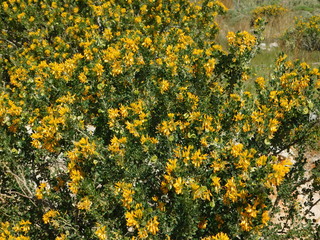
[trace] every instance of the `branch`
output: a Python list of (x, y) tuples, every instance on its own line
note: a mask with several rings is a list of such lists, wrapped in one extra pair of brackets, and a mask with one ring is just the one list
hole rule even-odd
[(1, 193), (0, 192), (0, 197), (1, 201), (5, 202), (5, 198), (8, 198), (12, 199), (16, 198), (13, 196)]
[(312, 208), (317, 205), (320, 201), (320, 199), (317, 200), (317, 201), (313, 203), (305, 213), (305, 215), (308, 215), (311, 211)]
[[(292, 142), (286, 145), (280, 149), (276, 151), (273, 152), (273, 154), (277, 155), (283, 151), (286, 150), (295, 145), (298, 143), (300, 143), (308, 137), (308, 134), (306, 134), (304, 135)], [(313, 128), (317, 123), (316, 121), (314, 122), (310, 125), (309, 129)]]
[(30, 200), (34, 206), (36, 206), (35, 202), (33, 200), (33, 194), (31, 190), (30, 190), (28, 186), (25, 178), (21, 170), (22, 177), (21, 177), (14, 173), (7, 167), (7, 172), (12, 175), (15, 179), (17, 183), (18, 184), (20, 189), (23, 193), (24, 194), (14, 191), (9, 191), (15, 193)]
[(11, 44), (15, 46), (17, 48), (19, 47), (13, 42), (7, 39), (1, 38), (0, 39), (1, 40), (2, 40), (6, 41)]
[(32, 200), (32, 197), (26, 195), (16, 191), (10, 190), (9, 193), (16, 194), (25, 198)]

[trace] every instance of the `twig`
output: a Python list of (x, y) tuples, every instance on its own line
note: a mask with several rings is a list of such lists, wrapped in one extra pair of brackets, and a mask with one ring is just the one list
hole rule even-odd
[(31, 197), (26, 195), (19, 192), (10, 190), (9, 193), (11, 193), (19, 195), (25, 198), (27, 198), (31, 200), (33, 198)]
[[(301, 181), (294, 186), (293, 188), (295, 189), (308, 182), (312, 181), (314, 178), (314, 176), (312, 176), (307, 179), (303, 179), (305, 180)], [(276, 200), (275, 200), (273, 205), (272, 208), (271, 212), (274, 213), (274, 210), (278, 204), (281, 199), (281, 196), (277, 194)], [(276, 192), (278, 192), (278, 189), (276, 189)], [(274, 215), (273, 213), (272, 216)]]
[(13, 42), (7, 39), (1, 38), (0, 39), (1, 40), (2, 40), (6, 41), (11, 44), (15, 46), (17, 48), (18, 48), (16, 44)]
[[(283, 151), (290, 148), (291, 147), (298, 143), (304, 142), (302, 141), (309, 136), (307, 135), (309, 134), (306, 134), (304, 135), (292, 142), (283, 147), (277, 151), (274, 151), (273, 154), (277, 155)], [(310, 125), (309, 129), (313, 128), (317, 123), (318, 122), (314, 122)]]
[(1, 201), (5, 202), (5, 198), (9, 198), (12, 199), (15, 197), (10, 195), (0, 193), (0, 197)]
[(88, 138), (89, 138), (89, 135), (88, 135), (84, 132), (77, 128), (78, 133), (79, 132)]
[(307, 215), (312, 211), (310, 210), (320, 202), (320, 198), (315, 202), (313, 203), (305, 213), (305, 215)]
[[(33, 194), (32, 192), (27, 185), (26, 180), (24, 177), (24, 176), (21, 177), (14, 173), (7, 167), (7, 172), (14, 176), (15, 179), (18, 184), (20, 189), (23, 193), (24, 194), (14, 191), (10, 191), (17, 194), (30, 200), (34, 206), (36, 206), (35, 202), (31, 199), (33, 199)], [(23, 175), (22, 172), (20, 169), (22, 175)]]

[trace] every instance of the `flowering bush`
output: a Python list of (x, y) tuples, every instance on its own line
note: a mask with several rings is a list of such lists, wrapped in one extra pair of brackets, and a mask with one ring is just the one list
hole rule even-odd
[(298, 48), (310, 51), (319, 51), (320, 49), (320, 17), (318, 16), (314, 16), (302, 19), (296, 19), (296, 21), (293, 29), (290, 29), (284, 34), (283, 39), (288, 47), (294, 48)]
[[(229, 49), (224, 49), (214, 41), (219, 28), (213, 18), (227, 10), (219, 1), (204, 1), (199, 5), (186, 0), (109, 0), (63, 0), (55, 2), (36, 0), (3, 0), (0, 10), (2, 35), (1, 40), (0, 74), (2, 81), (0, 100), (1, 148), (1, 192), (0, 239), (201, 239), (205, 240), (248, 239), (261, 235), (270, 222), (273, 206), (270, 195), (281, 187), (288, 173), (304, 171), (295, 169), (303, 161), (277, 158), (278, 153), (294, 145), (304, 146), (315, 132), (316, 119), (309, 121), (309, 114), (318, 115), (320, 106), (318, 92), (320, 87), (319, 70), (313, 69), (305, 63), (287, 61), (283, 54), (277, 60), (275, 70), (270, 79), (255, 78), (255, 92), (244, 91), (243, 84), (250, 79), (250, 63), (259, 42), (259, 36), (244, 32), (227, 34)], [(256, 23), (256, 34), (261, 31)]]
[(268, 5), (262, 6), (255, 8), (252, 12), (252, 16), (251, 23), (253, 24), (256, 19), (261, 18), (271, 19), (272, 18), (276, 18), (280, 16), (281, 16), (289, 10), (285, 8), (280, 5), (275, 5), (275, 4), (273, 5)]

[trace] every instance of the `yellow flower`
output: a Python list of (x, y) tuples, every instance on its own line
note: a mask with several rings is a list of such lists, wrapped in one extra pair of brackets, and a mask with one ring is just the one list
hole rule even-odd
[(270, 119), (269, 124), (269, 128), (271, 133), (273, 133), (277, 131), (280, 123), (277, 119)]
[(80, 152), (86, 157), (87, 157), (96, 153), (95, 151), (96, 145), (94, 142), (90, 143), (88, 138), (86, 137), (87, 138), (82, 138), (77, 142), (74, 143), (75, 146), (81, 149)]
[(130, 52), (128, 53), (124, 56), (123, 61), (128, 67), (132, 66), (134, 63), (134, 53)]
[(135, 218), (136, 218), (135, 212), (133, 211), (129, 211), (131, 212), (126, 212), (125, 215), (127, 227), (128, 226), (130, 227), (133, 226), (137, 228), (139, 227), (139, 223), (138, 222)]
[(42, 182), (36, 190), (35, 197), (36, 195), (37, 199), (43, 199), (43, 192), (47, 186), (47, 183), (43, 182), (43, 184)]
[(118, 117), (119, 117), (119, 110), (117, 109), (110, 108), (109, 110), (108, 108), (108, 113), (109, 119), (114, 120)]
[[(224, 168), (227, 163), (226, 161), (220, 161), (220, 158), (218, 161), (214, 161), (211, 166), (212, 169), (213, 167), (213, 171), (216, 172), (217, 172)], [(211, 155), (212, 157), (212, 154)]]
[(181, 177), (177, 178), (179, 179), (176, 179), (175, 183), (173, 185), (174, 189), (175, 187), (175, 191), (177, 194), (181, 194), (182, 192), (183, 187), (183, 183), (184, 183)]
[(235, 144), (232, 146), (231, 153), (234, 157), (236, 157), (240, 156), (243, 149), (244, 145), (240, 143), (236, 144)]
[(197, 151), (193, 153), (191, 158), (192, 162), (193, 163), (195, 167), (200, 167), (200, 166), (203, 162), (203, 161), (207, 159), (207, 154), (201, 154), (201, 152), (199, 148)]
[(256, 38), (252, 35), (245, 31), (241, 31), (243, 32), (236, 33), (232, 32), (228, 32), (227, 37), (229, 45), (235, 48), (237, 52), (241, 55), (242, 54), (247, 50), (251, 50), (252, 48), (256, 43)]
[(220, 179), (221, 181), (220, 177), (215, 176), (211, 177), (212, 183), (212, 184), (215, 188), (215, 191), (218, 192), (219, 192), (220, 188), (221, 190)]
[(79, 183), (77, 182), (72, 181), (68, 183), (69, 190), (74, 194), (77, 194), (78, 192), (79, 187)]
[(83, 177), (80, 171), (76, 169), (72, 169), (70, 173), (70, 177), (73, 182), (78, 182), (83, 179)]
[(195, 186), (192, 186), (193, 190), (195, 190), (193, 194), (193, 198), (194, 200), (197, 199), (208, 200), (209, 202), (212, 195), (210, 191), (211, 190), (208, 190), (206, 186), (197, 186), (195, 183)]
[(108, 150), (114, 153), (118, 153), (119, 155), (123, 156), (125, 152), (125, 149), (123, 147), (127, 140), (127, 138), (126, 137), (118, 138), (115, 136), (111, 139), (111, 143), (108, 147)]
[(83, 197), (77, 205), (77, 208), (81, 210), (86, 210), (87, 212), (90, 208), (92, 204), (92, 203), (89, 199), (88, 197), (84, 197), (84, 199)]
[(135, 208), (137, 209), (134, 211), (134, 213), (136, 218), (141, 219), (143, 215), (143, 209), (141, 207), (143, 206), (140, 204), (136, 204)]
[(99, 240), (106, 240), (108, 239), (107, 236), (106, 226), (100, 225), (98, 225), (96, 232), (95, 230), (95, 235), (97, 236)]
[(15, 240), (30, 240), (30, 238), (25, 236), (19, 235), (21, 236), (16, 237)]
[(135, 192), (136, 191), (132, 190), (132, 185), (131, 183), (118, 182), (115, 186), (115, 194), (118, 194), (122, 192), (122, 200), (123, 206), (129, 209), (131, 208), (131, 204), (133, 201), (133, 195)]
[(57, 8), (58, 7), (56, 2), (52, 2), (51, 7), (53, 8)]
[(228, 203), (230, 199), (232, 202), (236, 202), (238, 198), (239, 194), (237, 190), (237, 187), (234, 181), (234, 180), (233, 176), (231, 179), (228, 179), (226, 185), (225, 184), (226, 192), (224, 198), (224, 202), (227, 203)]
[(159, 231), (158, 224), (159, 226), (158, 218), (159, 217), (155, 216), (147, 222), (146, 227), (149, 232), (154, 235)]
[(246, 217), (242, 217), (242, 219), (240, 223), (240, 226), (243, 231), (250, 231), (252, 229), (251, 225), (251, 221)]
[(162, 21), (160, 16), (157, 15), (155, 18), (155, 19), (157, 23), (157, 24), (161, 24)]
[(23, 11), (22, 13), (20, 13), (17, 17), (19, 22), (20, 22), (22, 18), (26, 15)]
[(260, 88), (264, 89), (265, 87), (265, 79), (262, 77), (258, 77), (255, 81), (259, 86)]
[(102, 51), (104, 55), (102, 57), (105, 62), (112, 62), (121, 56), (121, 53), (119, 49), (118, 48), (118, 47), (115, 48), (110, 46), (110, 47), (106, 48), (108, 49)]
[(25, 232), (25, 233), (29, 231), (30, 229), (31, 222), (29, 220), (25, 221), (26, 220), (22, 220), (19, 222), (21, 231)]
[(267, 225), (270, 219), (269, 215), (269, 211), (264, 211), (262, 215), (262, 223), (263, 225)]
[(168, 121), (163, 121), (162, 120), (161, 125), (158, 126), (158, 130), (163, 134), (166, 136), (169, 136), (171, 133), (172, 132), (176, 129), (176, 123), (172, 120)]
[(203, 52), (203, 50), (201, 49), (194, 49), (192, 53), (194, 55), (201, 55)]
[(213, 117), (212, 117), (208, 115), (204, 115), (204, 117), (202, 121), (202, 128), (203, 128), (205, 132), (213, 132), (215, 129), (212, 127)]
[(166, 168), (167, 173), (171, 174), (170, 173), (175, 169), (176, 169), (177, 165), (177, 159), (168, 159), (168, 161), (166, 165), (167, 165)]
[(259, 157), (256, 161), (257, 166), (264, 166), (265, 165), (267, 160), (267, 156), (263, 155)]
[(22, 220), (12, 228), (15, 232), (22, 232), (27, 233), (30, 229), (31, 222), (27, 220), (28, 221)]
[(216, 240), (229, 240), (229, 238), (227, 234), (220, 232), (222, 233), (218, 233), (216, 236)]
[(244, 115), (242, 113), (238, 113), (234, 116), (234, 120), (237, 121), (241, 121), (243, 119)]
[(249, 203), (248, 206), (244, 209), (246, 210), (246, 214), (250, 217), (255, 218), (257, 215), (258, 210), (257, 212), (256, 207), (257, 206), (251, 206)]
[(6, 2), (1, 3), (3, 4), (4, 11), (7, 11), (9, 7), (8, 3)]
[(122, 69), (121, 62), (119, 61), (117, 61), (113, 63), (111, 73), (113, 76), (116, 76), (122, 73), (123, 71), (123, 67)]
[(210, 75), (213, 71), (215, 67), (216, 61), (216, 60), (212, 58), (211, 60), (210, 58), (206, 64), (204, 64), (204, 67), (206, 71), (207, 76), (211, 76)]
[(198, 228), (203, 229), (205, 229), (207, 226), (207, 221), (208, 220), (205, 219), (201, 220), (198, 224)]
[(140, 239), (146, 239), (148, 237), (148, 233), (146, 229), (142, 228), (144, 229), (140, 229), (139, 227), (138, 231), (138, 235)]
[(137, 23), (141, 23), (142, 19), (141, 16), (137, 16), (136, 18), (135, 16), (134, 22)]
[(108, 39), (108, 41), (112, 39), (112, 33), (111, 29), (107, 28), (103, 31), (103, 36), (107, 41)]
[(165, 80), (163, 80), (159, 82), (160, 87), (160, 91), (162, 94), (168, 90), (169, 90), (170, 85), (169, 81)]
[(54, 210), (49, 210), (48, 212), (44, 214), (42, 218), (44, 223), (47, 224), (49, 224), (51, 221), (51, 223), (53, 222), (52, 218), (57, 217), (55, 216), (59, 215), (59, 212)]
[(92, 6), (93, 9), (95, 14), (98, 16), (102, 16), (104, 12), (103, 9), (103, 7), (101, 6)]
[(285, 176), (290, 170), (292, 163), (289, 159), (285, 159), (277, 163), (273, 164), (273, 166), (272, 167), (274, 172), (269, 174), (267, 178), (267, 181), (265, 185), (268, 187), (274, 186), (278, 186), (283, 180)]
[(200, 240), (230, 240), (230, 239), (227, 234), (221, 232), (217, 234), (218, 235), (203, 238)]
[(57, 103), (70, 103), (68, 104), (74, 103), (76, 99), (75, 96), (76, 95), (73, 95), (68, 91), (66, 95), (64, 95), (56, 100)]
[(140, 8), (141, 13), (144, 14), (147, 12), (147, 5), (142, 5)]
[(98, 63), (91, 69), (96, 72), (97, 76), (97, 77), (101, 77), (104, 72), (104, 68), (102, 64)]
[(55, 240), (65, 240), (66, 238), (66, 234), (61, 234), (61, 235), (56, 237)]

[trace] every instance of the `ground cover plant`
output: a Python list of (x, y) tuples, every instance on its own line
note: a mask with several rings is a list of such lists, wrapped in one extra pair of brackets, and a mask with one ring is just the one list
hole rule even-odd
[[(304, 150), (317, 136), (320, 106), (319, 98), (320, 70), (300, 61), (289, 61), (284, 53), (275, 58), (275, 67), (269, 78), (251, 76), (251, 61), (257, 52), (265, 20), (258, 16), (252, 24), (252, 31), (230, 32), (226, 35), (227, 48), (217, 44), (216, 37), (219, 30), (215, 17), (226, 12), (226, 7), (218, 1), (204, 1), (195, 3), (185, 0), (90, 0), (63, 0), (59, 1), (33, 0), (9, 0), (1, 2), (0, 15), (0, 74), (1, 82), (0, 107), (0, 213), (0, 239), (204, 239), (258, 239), (263, 236), (272, 239), (295, 237), (311, 239), (319, 234), (319, 226), (307, 218), (308, 211), (301, 215), (301, 207), (295, 198), (295, 187), (312, 179), (312, 188), (305, 190), (310, 196), (310, 208), (313, 203), (312, 192), (320, 189), (319, 164), (306, 181), (304, 173)], [(276, 212), (279, 200), (285, 205), (288, 216), (285, 224), (275, 224), (270, 220)], [(277, 154), (294, 147), (299, 153), (294, 160), (280, 158)], [(255, 82), (251, 92), (244, 90), (247, 81)], [(278, 197), (274, 203), (270, 196), (276, 193)]]

